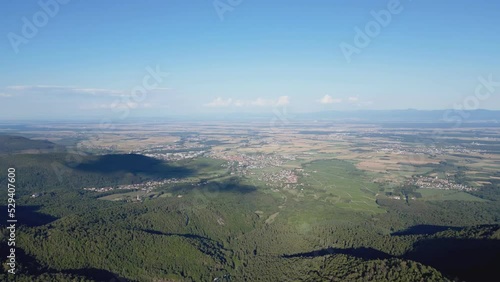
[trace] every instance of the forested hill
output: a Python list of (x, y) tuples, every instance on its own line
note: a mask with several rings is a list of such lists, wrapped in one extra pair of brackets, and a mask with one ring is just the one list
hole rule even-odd
[(27, 152), (39, 152), (61, 151), (65, 148), (52, 142), (44, 140), (34, 140), (27, 138), (19, 136), (4, 135), (0, 135), (0, 154), (18, 153)]

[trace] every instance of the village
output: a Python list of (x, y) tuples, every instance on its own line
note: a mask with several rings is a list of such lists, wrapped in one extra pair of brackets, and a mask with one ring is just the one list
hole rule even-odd
[(115, 190), (141, 190), (149, 192), (153, 189), (164, 185), (185, 182), (185, 180), (175, 179), (177, 178), (173, 178), (169, 179), (165, 179), (160, 181), (150, 181), (142, 183), (134, 184), (123, 185), (119, 185), (115, 187), (100, 187), (102, 188), (93, 187), (83, 188), (83, 190), (96, 192), (101, 193), (107, 192)]
[(399, 144), (394, 144), (375, 150), (378, 152), (391, 153), (404, 155), (407, 154), (421, 154), (432, 155), (455, 154), (459, 154), (457, 153), (463, 154), (484, 153), (484, 150), (474, 149), (470, 149), (463, 146), (455, 146), (457, 145), (439, 147), (435, 146), (406, 146)]
[(303, 169), (297, 169), (293, 170), (289, 169), (285, 169), (277, 171), (267, 171), (261, 172), (258, 170), (264, 170), (271, 167), (281, 167), (288, 161), (296, 160), (296, 156), (292, 155), (266, 154), (227, 154), (227, 152), (216, 152), (210, 154), (210, 157), (227, 161), (226, 167), (228, 167), (231, 175), (251, 176), (256, 177), (257, 180), (264, 182), (269, 186), (284, 188), (293, 188), (297, 186), (298, 180), (299, 178), (296, 172), (303, 171)]
[(148, 157), (169, 161), (175, 161), (187, 159), (193, 159), (204, 155), (207, 152), (202, 150), (203, 151), (194, 151), (166, 153), (143, 153), (143, 155)]
[(264, 154), (237, 154), (229, 153), (226, 151), (219, 152), (211, 152), (208, 156), (215, 159), (219, 159), (228, 161), (229, 165), (239, 171), (250, 169), (260, 169), (268, 167), (281, 167), (286, 161), (295, 160), (296, 157), (292, 155)]
[(471, 191), (475, 191), (478, 189), (471, 187), (469, 187), (463, 184), (458, 184), (448, 179), (441, 179), (437, 177), (415, 176), (409, 180), (410, 184), (416, 185), (420, 188), (425, 189), (437, 189), (450, 190)]

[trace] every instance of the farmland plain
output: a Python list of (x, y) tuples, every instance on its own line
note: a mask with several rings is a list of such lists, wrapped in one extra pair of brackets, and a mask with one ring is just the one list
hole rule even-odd
[[(18, 235), (25, 271), (21, 273), (27, 282), (33, 278), (103, 281), (119, 278), (135, 281), (321, 281), (320, 277), (363, 280), (358, 270), (362, 269), (375, 280), (404, 280), (408, 277), (418, 280), (436, 281), (477, 278), (477, 271), (495, 263), (489, 256), (498, 251), (500, 210), (499, 206), (500, 162), (500, 127), (441, 128), (437, 123), (423, 126), (392, 124), (353, 124), (326, 122), (305, 123), (297, 122), (273, 128), (268, 123), (208, 122), (162, 123), (118, 124), (113, 131), (98, 130), (95, 124), (52, 124), (50, 128), (28, 127), (3, 135), (3, 139), (18, 138), (14, 146), (2, 148), (0, 160), (3, 170), (12, 165), (19, 173), (19, 213), (24, 224)], [(444, 246), (453, 243), (458, 237), (478, 248), (447, 259), (448, 264), (427, 259), (434, 254), (426, 246), (442, 240)], [(482, 257), (481, 264), (461, 265), (467, 256)], [(388, 268), (389, 277), (373, 269)], [(486, 279), (495, 276), (493, 271), (480, 274)]]

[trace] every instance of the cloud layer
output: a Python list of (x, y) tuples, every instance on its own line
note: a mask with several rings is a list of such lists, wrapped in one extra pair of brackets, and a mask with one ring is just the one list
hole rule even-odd
[[(81, 95), (104, 96), (132, 96), (133, 94), (131, 90), (102, 89), (103, 88), (86, 88), (71, 86), (40, 85), (16, 85), (5, 87), (2, 97), (8, 97), (35, 94), (46, 95)], [(149, 91), (152, 92), (163, 92), (171, 89), (166, 88), (155, 88)]]
[(257, 98), (254, 100), (242, 100), (227, 98), (218, 97), (208, 103), (204, 104), (204, 106), (209, 107), (227, 107), (231, 106), (242, 107), (264, 107), (283, 106), (287, 106), (290, 102), (290, 98), (287, 96), (281, 96), (277, 99), (271, 99)]
[(342, 101), (342, 99), (334, 98), (333, 97), (329, 95), (326, 95), (318, 101), (322, 104), (328, 104), (341, 103)]

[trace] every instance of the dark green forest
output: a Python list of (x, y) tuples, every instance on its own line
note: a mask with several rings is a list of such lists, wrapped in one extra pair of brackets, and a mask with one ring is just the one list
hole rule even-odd
[[(7, 187), (7, 167), (16, 167), (16, 212), (19, 223), (17, 230), (17, 275), (8, 275), (5, 263), (0, 274), (0, 281), (494, 281), (498, 276), (497, 266), (500, 261), (500, 192), (497, 185), (473, 192), (485, 202), (448, 201), (395, 201), (380, 198), (377, 203), (386, 212), (378, 214), (347, 211), (322, 202), (292, 202), (272, 223), (262, 220), (256, 210), (271, 214), (281, 200), (270, 196), (261, 189), (234, 178), (215, 181), (206, 186), (179, 185), (157, 188), (162, 193), (182, 193), (183, 197), (163, 197), (145, 198), (140, 201), (109, 201), (98, 198), (116, 192), (98, 193), (82, 190), (86, 187), (114, 186), (172, 177), (182, 179), (196, 176), (204, 168), (184, 163), (168, 163), (137, 155), (78, 156), (63, 152), (37, 154), (0, 155), (0, 186)], [(4, 260), (8, 252), (6, 227), (2, 226), (0, 246)], [(7, 207), (3, 203), (0, 223), (6, 223)], [(7, 200), (6, 189), (2, 189), (0, 195)]]

